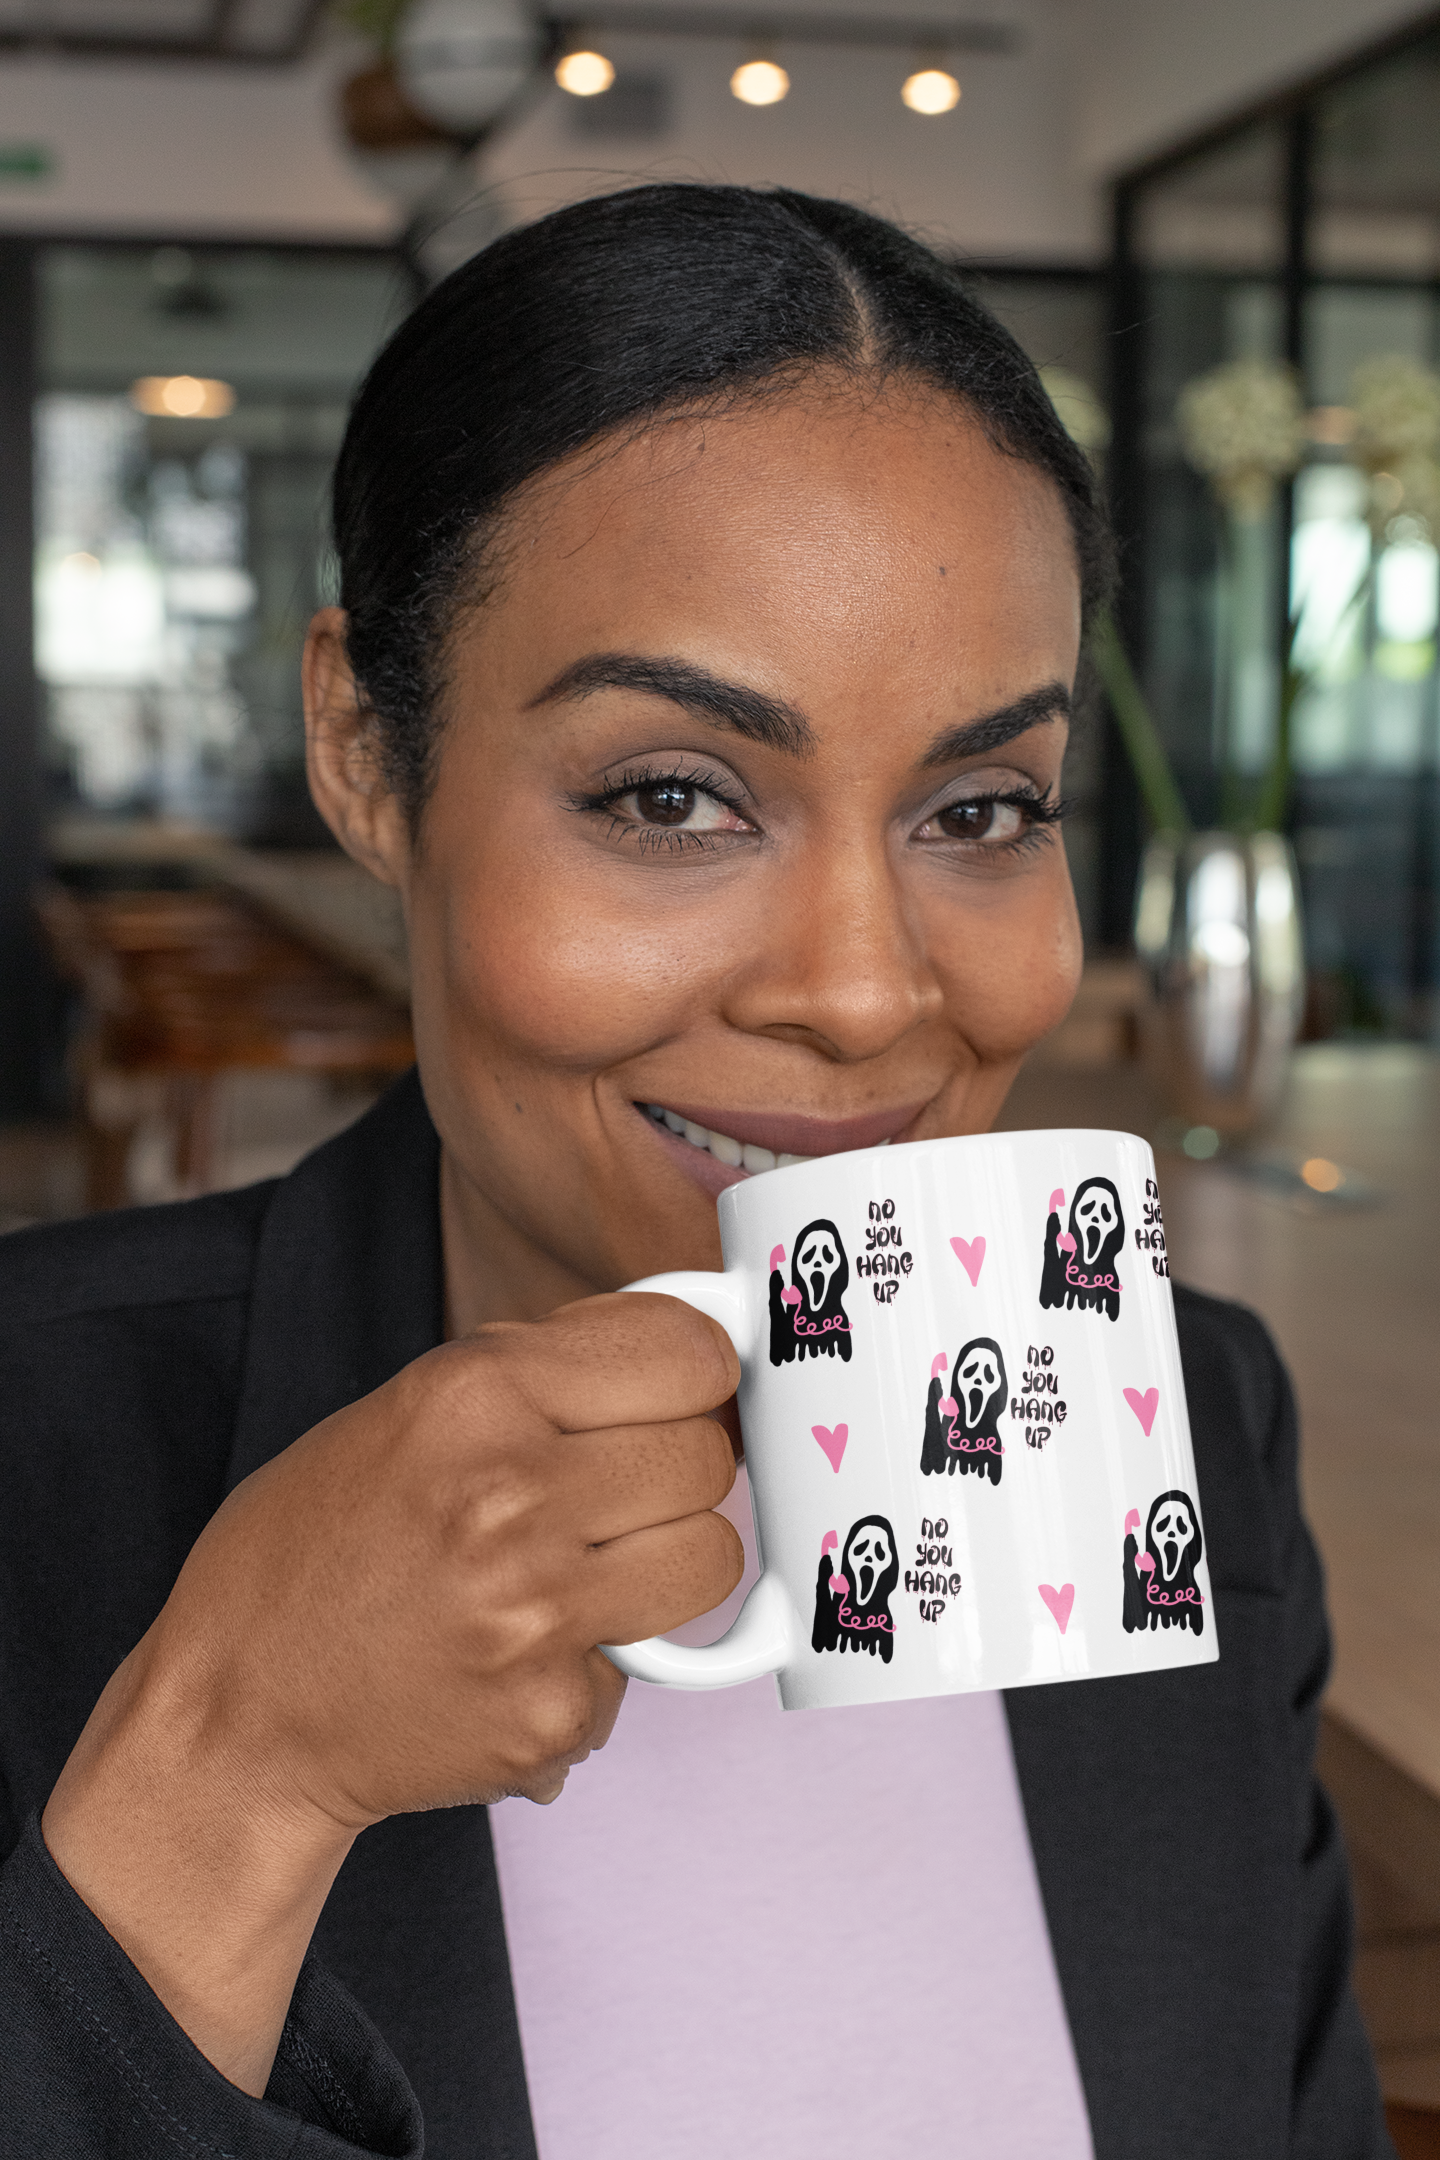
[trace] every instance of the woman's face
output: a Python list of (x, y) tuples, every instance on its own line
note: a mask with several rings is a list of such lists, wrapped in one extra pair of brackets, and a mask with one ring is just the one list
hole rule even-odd
[(1069, 1007), (1081, 962), (1078, 925), (1059, 831), (1043, 817), (1056, 804), (1079, 634), (1079, 584), (1068, 526), (1055, 490), (1033, 467), (997, 452), (954, 402), (900, 391), (872, 400), (815, 391), (706, 421), (680, 419), (531, 486), (506, 521), (499, 588), (455, 632), (435, 786), (416, 843), (393, 806), (371, 807), (363, 842), (343, 808), (329, 813), (402, 890), (410, 929), (416, 1035), (426, 1094), (445, 1149), (446, 1232), (490, 1253), (486, 1317), (524, 1314), (661, 1269), (719, 1265), (716, 1195), (774, 1159), (986, 1129), (1024, 1053)]

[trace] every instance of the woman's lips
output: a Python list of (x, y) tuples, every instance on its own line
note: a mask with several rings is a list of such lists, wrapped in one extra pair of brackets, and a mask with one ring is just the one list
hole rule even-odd
[[(713, 1196), (756, 1172), (787, 1165), (786, 1159), (807, 1159), (881, 1145), (899, 1136), (915, 1121), (924, 1105), (915, 1104), (847, 1119), (822, 1119), (798, 1115), (724, 1110), (690, 1103), (636, 1103), (660, 1143), (668, 1148), (678, 1166)], [(680, 1121), (688, 1132), (678, 1134), (670, 1127)]]
[(752, 1174), (741, 1167), (728, 1167), (706, 1150), (695, 1146), (682, 1136), (677, 1136), (662, 1124), (655, 1123), (641, 1107), (641, 1113), (656, 1142), (667, 1151), (676, 1166), (714, 1200), (730, 1186), (744, 1181)]

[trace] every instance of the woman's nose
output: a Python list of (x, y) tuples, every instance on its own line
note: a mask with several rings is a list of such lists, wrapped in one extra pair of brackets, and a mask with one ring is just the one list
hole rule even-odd
[(740, 970), (727, 1001), (731, 1022), (749, 1032), (808, 1043), (835, 1061), (855, 1062), (879, 1056), (943, 1009), (943, 990), (926, 954), (918, 920), (913, 921), (883, 841), (838, 843), (833, 837), (825, 845), (805, 850), (771, 896), (761, 940), (750, 964)]

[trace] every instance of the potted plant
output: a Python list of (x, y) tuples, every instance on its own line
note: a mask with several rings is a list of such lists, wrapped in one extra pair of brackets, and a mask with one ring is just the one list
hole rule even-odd
[(340, 89), (340, 116), (347, 141), (354, 150), (371, 156), (400, 152), (449, 151), (450, 136), (417, 109), (404, 90), (397, 67), (397, 41), (409, 0), (340, 0), (335, 10), (337, 19), (366, 42), (372, 54), (368, 62), (345, 80)]
[[(1376, 597), (1385, 550), (1431, 540), (1440, 528), (1440, 374), (1404, 356), (1382, 354), (1353, 371), (1350, 405), (1306, 417), (1294, 372), (1276, 363), (1248, 360), (1219, 366), (1185, 387), (1175, 412), (1186, 456), (1210, 483), (1221, 517), (1217, 671), (1220, 681), (1221, 825), (1196, 832), (1151, 714), (1111, 619), (1101, 621), (1091, 646), (1153, 828), (1138, 884), (1134, 937), (1156, 993), (1147, 1031), (1147, 1052), (1174, 1110), (1187, 1124), (1239, 1139), (1257, 1128), (1279, 1100), (1304, 1003), (1304, 956), (1296, 867), (1284, 830), (1292, 787), (1294, 719), (1299, 698), (1359, 636), (1362, 649), (1377, 649)], [(1365, 478), (1370, 557), (1345, 602), (1312, 622), (1309, 592), (1297, 592), (1280, 667), (1268, 761), (1248, 779), (1238, 752), (1239, 679), (1246, 652), (1264, 652), (1265, 558), (1273, 543), (1267, 520), (1276, 485), (1298, 469), (1309, 435), (1341, 448)]]
[(1253, 358), (1220, 365), (1185, 387), (1175, 415), (1188, 461), (1210, 482), (1221, 520), (1216, 666), (1222, 777), (1220, 826), (1196, 832), (1163, 745), (1112, 621), (1102, 621), (1092, 649), (1153, 828), (1136, 889), (1135, 941), (1154, 993), (1144, 1035), (1147, 1059), (1176, 1115), (1190, 1128), (1235, 1140), (1255, 1131), (1279, 1101), (1303, 1011), (1305, 972), (1296, 864), (1282, 829), (1290, 791), (1292, 718), (1306, 676), (1298, 664), (1295, 617), (1283, 656), (1268, 764), (1256, 781), (1247, 781), (1238, 752), (1243, 699), (1256, 685), (1268, 691), (1267, 558), (1274, 549), (1269, 515), (1278, 483), (1295, 473), (1306, 450), (1306, 414), (1293, 370)]
[[(1303, 1010), (1305, 973), (1297, 872), (1289, 841), (1270, 823), (1195, 831), (1156, 728), (1112, 621), (1106, 618), (1098, 627), (1091, 649), (1132, 764), (1153, 831), (1142, 858), (1135, 912), (1135, 944), (1154, 993), (1143, 1030), (1144, 1054), (1173, 1112), (1189, 1128), (1231, 1140), (1253, 1133), (1278, 1103)], [(1256, 799), (1256, 812), (1274, 801), (1289, 759), (1279, 744), (1299, 685), (1287, 659), (1275, 758)]]

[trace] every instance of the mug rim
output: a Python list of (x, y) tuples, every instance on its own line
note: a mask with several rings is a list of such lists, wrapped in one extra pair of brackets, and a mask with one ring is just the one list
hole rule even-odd
[(869, 1148), (838, 1151), (768, 1170), (752, 1172), (723, 1189), (718, 1199), (726, 1203), (764, 1180), (813, 1170), (818, 1164), (834, 1165), (884, 1156), (888, 1163), (913, 1151), (984, 1145), (1031, 1139), (1075, 1140), (1100, 1138), (1132, 1142), (1153, 1153), (1152, 1143), (1143, 1135), (1126, 1129), (1094, 1126), (1067, 1126), (1011, 1129), (970, 1134), (940, 1135), (906, 1142), (885, 1140)]

